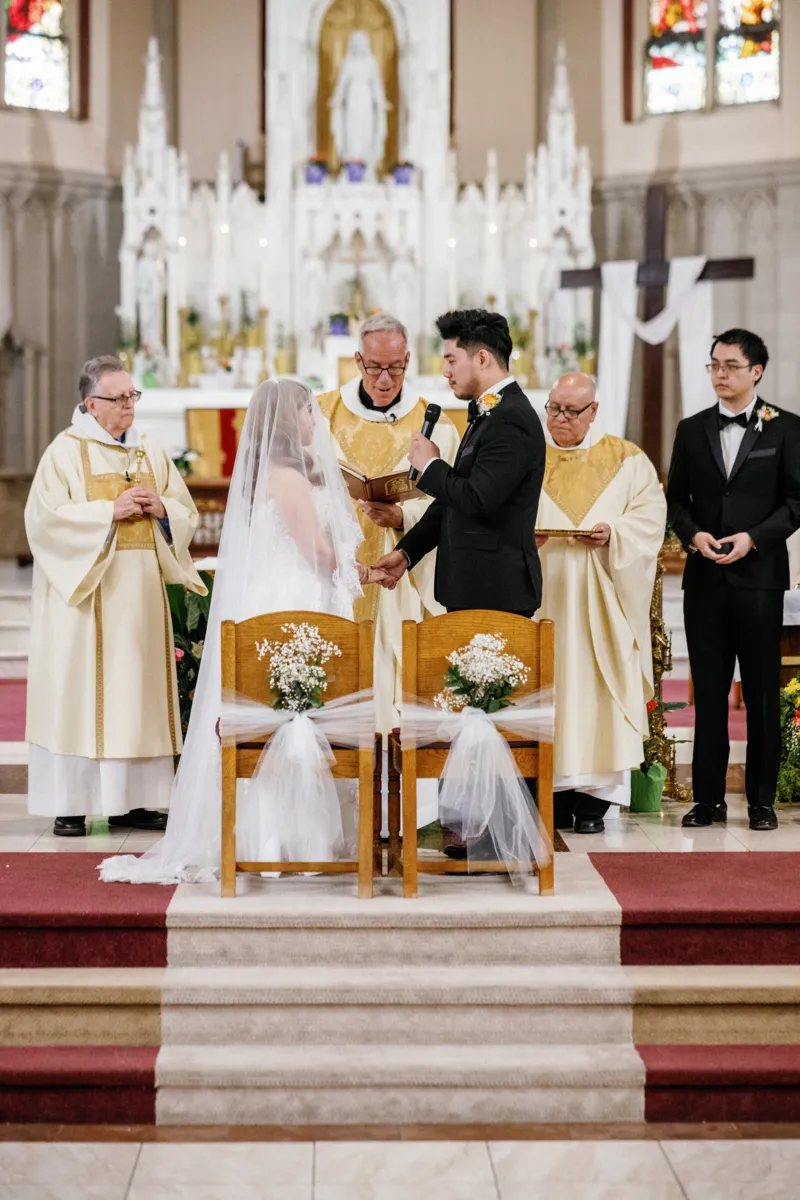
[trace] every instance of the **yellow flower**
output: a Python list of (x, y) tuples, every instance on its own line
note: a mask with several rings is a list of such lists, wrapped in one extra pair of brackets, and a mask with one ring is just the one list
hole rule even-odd
[(500, 402), (501, 397), (493, 393), (488, 393), (481, 397), (480, 403), (483, 408), (488, 411), (497, 406)]

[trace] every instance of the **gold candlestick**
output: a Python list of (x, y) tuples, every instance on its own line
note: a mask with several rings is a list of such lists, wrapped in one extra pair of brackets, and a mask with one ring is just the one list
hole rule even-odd
[(260, 308), (258, 315), (258, 332), (261, 351), (261, 370), (259, 378), (259, 382), (263, 382), (269, 378), (268, 353), (268, 322), (269, 310), (265, 308)]
[(529, 389), (538, 391), (541, 387), (536, 364), (536, 324), (538, 316), (538, 311), (534, 309), (529, 309), (529, 338), (528, 353), (530, 357), (531, 368), (528, 380)]

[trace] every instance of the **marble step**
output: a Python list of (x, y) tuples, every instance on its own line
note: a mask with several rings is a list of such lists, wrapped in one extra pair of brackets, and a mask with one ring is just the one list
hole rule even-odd
[(29, 624), (31, 615), (31, 593), (20, 590), (0, 590), (0, 622), (13, 621), (22, 621)]
[(536, 1044), (555, 1040), (582, 1043), (630, 1044), (632, 1035), (631, 991), (619, 967), (544, 966), (540, 967), (462, 965), (448, 968), (432, 963), (425, 966), (381, 967), (292, 967), (186, 968), (170, 969), (165, 976), (162, 1000), (162, 1035), (164, 1044), (224, 1045), (229, 1044), (348, 1044), (357, 1028), (362, 1043), (386, 1044)]
[(480, 1040), (464, 1045), (296, 1045), (163, 1046), (156, 1062), (157, 1123), (174, 1125), (351, 1124), (641, 1121), (644, 1117), (644, 1065), (632, 1045), (484, 1045)]
[(27, 651), (21, 652), (17, 650), (0, 650), (0, 679), (27, 679), (28, 673), (28, 656)]
[(21, 657), (27, 657), (29, 649), (30, 623), (25, 620), (5, 620), (0, 611), (0, 652), (15, 652)]
[(394, 892), (359, 902), (347, 877), (330, 877), (323, 906), (313, 880), (280, 880), (277, 887), (252, 875), (238, 880), (236, 902), (221, 899), (214, 885), (178, 890), (167, 914), (170, 966), (429, 966), (461, 966), (467, 963), (521, 966), (575, 964), (612, 967), (619, 963), (620, 909), (585, 855), (560, 854), (556, 862), (556, 894), (550, 898), (531, 895), (498, 877), (464, 880), (432, 875), (421, 879), (419, 899), (403, 900), (399, 880), (382, 881), (382, 889)]

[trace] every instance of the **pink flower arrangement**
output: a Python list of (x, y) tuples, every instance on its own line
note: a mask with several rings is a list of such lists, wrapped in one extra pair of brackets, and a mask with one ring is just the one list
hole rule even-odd
[(176, 661), (181, 661), (185, 655), (185, 651), (181, 649), (176, 648), (174, 652)]

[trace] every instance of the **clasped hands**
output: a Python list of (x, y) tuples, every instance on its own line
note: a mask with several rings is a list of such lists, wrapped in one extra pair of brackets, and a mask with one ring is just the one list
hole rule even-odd
[[(729, 565), (745, 557), (754, 547), (754, 541), (749, 533), (743, 532), (723, 537), (718, 540), (712, 535), (706, 532), (699, 532), (692, 538), (692, 545), (700, 552), (702, 556), (721, 565)], [(732, 544), (732, 549), (725, 554), (719, 554), (723, 544)]]
[(118, 521), (132, 519), (144, 515), (148, 515), (162, 521), (167, 515), (163, 502), (156, 492), (142, 486), (136, 485), (121, 493), (114, 503), (113, 520)]

